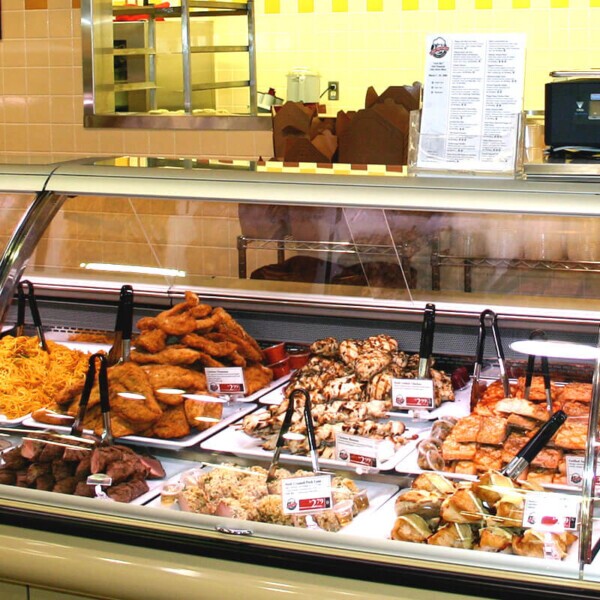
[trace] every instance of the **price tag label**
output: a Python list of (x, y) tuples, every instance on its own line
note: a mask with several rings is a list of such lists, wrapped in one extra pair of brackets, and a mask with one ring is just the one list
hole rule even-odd
[(525, 502), (523, 518), (523, 527), (545, 532), (561, 533), (568, 530), (576, 530), (579, 511), (579, 498), (575, 496), (554, 493), (532, 492), (525, 497)]
[(583, 478), (585, 458), (583, 456), (571, 455), (566, 455), (566, 472), (567, 484), (574, 486), (581, 487), (583, 483)]
[(333, 505), (330, 474), (314, 476), (282, 479), (282, 506), (284, 514), (311, 513), (331, 509)]
[(426, 410), (435, 408), (433, 380), (417, 379), (400, 379), (392, 378), (392, 395), (393, 405), (398, 408), (415, 409), (424, 409)]
[(373, 439), (342, 433), (336, 433), (335, 440), (335, 456), (337, 460), (347, 463), (368, 468), (378, 468), (378, 456), (379, 442)]
[(207, 387), (210, 392), (223, 395), (244, 395), (246, 391), (246, 387), (242, 367), (224, 367), (212, 368), (206, 367), (205, 372), (207, 383)]

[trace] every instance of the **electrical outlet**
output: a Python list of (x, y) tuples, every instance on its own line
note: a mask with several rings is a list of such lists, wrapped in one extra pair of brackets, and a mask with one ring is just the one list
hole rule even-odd
[(339, 99), (339, 82), (337, 81), (329, 81), (328, 84), (328, 100), (331, 101), (338, 101)]

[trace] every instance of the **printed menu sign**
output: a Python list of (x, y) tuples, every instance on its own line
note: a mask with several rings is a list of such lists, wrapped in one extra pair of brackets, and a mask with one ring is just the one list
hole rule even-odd
[(428, 36), (425, 80), (417, 168), (439, 170), (512, 171), (515, 164), (519, 117), (522, 110), (524, 86), (525, 35), (521, 34), (449, 34)]

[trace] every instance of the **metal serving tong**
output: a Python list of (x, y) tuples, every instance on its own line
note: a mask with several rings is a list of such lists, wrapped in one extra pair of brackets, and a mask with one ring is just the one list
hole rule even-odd
[(302, 388), (295, 388), (290, 394), (287, 408), (282, 425), (279, 432), (273, 457), (267, 476), (267, 483), (275, 479), (275, 472), (279, 465), (279, 458), (285, 441), (285, 437), (290, 427), (294, 410), (295, 396), (300, 395), (304, 398), (304, 410), (303, 412), (306, 425), (308, 440), (313, 471), (316, 473), (320, 471), (314, 431), (314, 426), (312, 418), (312, 413), (310, 396), (308, 391)]
[(132, 285), (123, 285), (121, 289), (115, 327), (115, 331), (113, 344), (108, 354), (108, 366), (112, 366), (128, 359), (130, 353), (132, 329), (134, 297)]
[(420, 348), (419, 353), (418, 379), (430, 379), (431, 356), (432, 354), (435, 323), (435, 312), (436, 308), (434, 304), (428, 303), (425, 308), (421, 332)]
[(24, 335), (25, 323), (25, 307), (28, 301), (33, 322), (39, 341), (39, 345), (44, 351), (49, 352), (42, 326), (41, 319), (34, 292), (34, 285), (28, 280), (22, 280), (17, 287), (17, 321), (14, 327), (3, 333), (1, 337), (8, 335), (19, 336)]
[[(550, 413), (552, 413), (552, 407), (551, 382), (549, 368), (548, 358), (544, 356), (540, 357), (542, 373), (544, 384), (547, 408)], [(529, 400), (533, 375), (536, 356), (534, 355), (529, 355), (526, 374), (524, 396), (526, 400)], [(533, 330), (528, 338), (531, 340), (538, 339), (547, 340), (547, 337), (544, 331), (540, 330)]]
[(536, 434), (502, 470), (502, 474), (512, 479), (516, 479), (546, 445), (567, 418), (567, 415), (561, 410), (557, 410), (552, 416), (540, 429)]
[(500, 371), (500, 378), (502, 382), (505, 397), (510, 397), (510, 388), (505, 363), (505, 357), (502, 345), (497, 319), (497, 315), (489, 308), (481, 312), (479, 320), (480, 320), (476, 350), (476, 354), (472, 378), (471, 403), (472, 407), (477, 404), (481, 397), (482, 388), (480, 384), (480, 378), (485, 345), (486, 331), (486, 320), (489, 319), (497, 357)]
[(83, 437), (83, 422), (87, 409), (88, 402), (95, 382), (96, 368), (97, 360), (100, 364), (98, 374), (98, 378), (100, 401), (104, 428), (104, 432), (99, 441), (104, 445), (112, 445), (113, 441), (112, 428), (110, 418), (109, 391), (108, 385), (107, 366), (107, 356), (101, 353), (97, 353), (90, 356), (89, 361), (89, 365), (80, 401), (78, 414), (71, 427), (70, 434), (72, 436)]

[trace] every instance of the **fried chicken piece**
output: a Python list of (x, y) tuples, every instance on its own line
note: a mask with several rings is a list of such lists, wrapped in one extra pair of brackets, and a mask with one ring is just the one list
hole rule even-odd
[(173, 345), (160, 352), (154, 354), (144, 353), (134, 350), (131, 351), (130, 358), (133, 362), (141, 365), (150, 364), (173, 365), (189, 365), (199, 360), (201, 352), (179, 345)]
[(196, 329), (196, 319), (192, 313), (192, 310), (199, 305), (199, 300), (196, 294), (186, 290), (184, 301), (174, 305), (173, 307), (158, 314), (156, 318), (157, 323), (160, 328), (169, 335), (181, 336), (190, 333)]
[[(108, 373), (111, 412), (127, 421), (147, 423), (157, 420), (161, 415), (161, 410), (157, 403), (147, 375), (141, 367), (131, 362), (126, 362), (109, 368)], [(121, 392), (131, 392), (143, 395), (144, 399), (136, 399), (126, 398), (120, 395)]]
[(212, 307), (207, 304), (199, 304), (191, 308), (190, 312), (195, 319), (201, 319), (207, 317), (212, 311)]
[[(137, 434), (149, 427), (150, 423), (135, 423), (122, 419), (119, 415), (111, 414), (111, 425), (112, 433), (115, 438)], [(99, 404), (91, 409), (88, 409), (83, 422), (85, 428), (91, 430), (97, 435), (102, 435), (104, 432), (104, 424)]]
[[(171, 365), (144, 365), (142, 368), (148, 377), (150, 384), (156, 395), (158, 390), (164, 388), (171, 388), (185, 390), (183, 391), (194, 393), (206, 391), (206, 378), (204, 374), (194, 370), (182, 367)], [(172, 397), (172, 401), (165, 401), (161, 396), (161, 401), (167, 404), (178, 404), (183, 401), (183, 397), (173, 394), (163, 394), (162, 396)]]
[(145, 331), (154, 330), (159, 327), (156, 317), (144, 317), (139, 319), (136, 325), (140, 331)]
[(217, 422), (221, 420), (223, 412), (223, 402), (217, 401), (214, 402), (194, 399), (186, 399), (184, 405), (185, 417), (190, 426), (195, 428), (200, 431), (203, 431), (210, 428)]
[(195, 328), (194, 328), (197, 332), (204, 333), (209, 332), (213, 329), (217, 327), (217, 325), (221, 323), (223, 316), (221, 312), (219, 312), (219, 308), (213, 310), (212, 314), (204, 318), (195, 320)]
[(234, 351), (225, 357), (228, 360), (235, 366), (246, 367), (247, 363), (246, 359), (240, 354), (236, 351)]
[(166, 349), (166, 344), (167, 334), (161, 329), (153, 329), (144, 331), (136, 338), (135, 343), (136, 348), (151, 353), (156, 353)]
[(196, 329), (196, 320), (189, 311), (169, 316), (165, 316), (161, 313), (157, 318), (159, 326), (166, 334), (176, 336), (182, 336), (192, 332)]
[(248, 334), (244, 328), (226, 311), (221, 307), (219, 307), (214, 310), (213, 314), (218, 314), (220, 317), (219, 325), (217, 327), (217, 331), (224, 332), (230, 332), (244, 340), (258, 352), (262, 357), (262, 350), (254, 338)]
[(226, 332), (212, 332), (204, 335), (205, 337), (213, 341), (220, 342), (233, 342), (236, 346), (236, 351), (247, 360), (251, 362), (263, 362), (264, 356), (261, 350), (256, 348), (246, 340), (234, 333), (225, 331)]
[(272, 370), (259, 364), (255, 364), (246, 367), (243, 369), (246, 386), (246, 394), (250, 395), (259, 390), (267, 386), (273, 379), (273, 374)]
[(85, 383), (85, 378), (80, 379), (82, 380), (78, 380), (66, 385), (60, 392), (55, 395), (54, 400), (58, 405), (64, 405), (68, 404), (73, 401), (76, 397), (80, 396), (83, 390)]
[(226, 357), (237, 350), (237, 345), (233, 342), (228, 341), (218, 342), (197, 334), (192, 333), (186, 335), (181, 338), (181, 343), (192, 348), (206, 353), (214, 357)]
[(191, 430), (187, 420), (183, 402), (176, 406), (164, 406), (162, 414), (158, 420), (154, 424), (152, 428), (152, 435), (161, 439), (180, 438), (189, 435)]
[(207, 353), (198, 352), (198, 360), (203, 366), (208, 367), (218, 368), (226, 366), (225, 364), (215, 359)]

